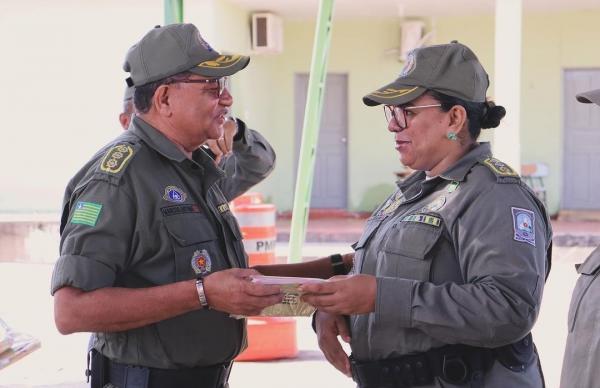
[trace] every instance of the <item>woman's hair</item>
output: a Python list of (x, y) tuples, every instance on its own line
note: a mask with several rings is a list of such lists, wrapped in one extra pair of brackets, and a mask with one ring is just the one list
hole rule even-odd
[(442, 111), (449, 111), (453, 106), (457, 105), (461, 106), (466, 110), (468, 121), (468, 128), (470, 136), (474, 141), (478, 138), (482, 129), (494, 128), (498, 126), (502, 118), (506, 115), (506, 111), (504, 107), (495, 105), (494, 101), (478, 102), (473, 102), (467, 101), (432, 90), (429, 90), (427, 93), (440, 102)]

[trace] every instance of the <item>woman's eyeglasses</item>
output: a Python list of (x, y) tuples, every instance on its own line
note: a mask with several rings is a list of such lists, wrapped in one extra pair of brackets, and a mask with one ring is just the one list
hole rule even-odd
[(401, 129), (405, 129), (408, 125), (408, 121), (406, 112), (414, 110), (419, 109), (434, 107), (441, 107), (441, 104), (429, 104), (431, 105), (409, 106), (398, 106), (384, 105), (384, 111), (386, 119), (388, 123), (393, 119), (395, 120), (398, 125)]

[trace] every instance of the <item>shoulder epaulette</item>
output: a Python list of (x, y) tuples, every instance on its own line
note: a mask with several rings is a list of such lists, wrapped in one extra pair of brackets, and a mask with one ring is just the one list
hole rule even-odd
[(96, 170), (96, 174), (102, 174), (119, 179), (124, 173), (139, 148), (139, 144), (132, 142), (123, 142), (123, 141), (113, 145), (104, 153)]
[(483, 165), (489, 169), (495, 176), (498, 183), (520, 183), (520, 177), (518, 173), (507, 164), (495, 158), (488, 157), (479, 161), (479, 163)]

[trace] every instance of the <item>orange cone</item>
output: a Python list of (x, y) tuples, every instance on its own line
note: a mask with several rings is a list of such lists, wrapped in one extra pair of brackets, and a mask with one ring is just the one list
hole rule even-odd
[[(298, 353), (296, 338), (296, 322), (293, 318), (283, 317), (249, 317), (248, 322), (248, 348), (234, 360), (239, 361), (257, 361), (296, 357)], [(238, 204), (234, 202), (234, 211), (242, 232), (244, 247), (249, 257), (249, 266), (274, 264), (276, 259), (275, 252), (276, 233), (275, 222), (276, 207), (271, 204)]]

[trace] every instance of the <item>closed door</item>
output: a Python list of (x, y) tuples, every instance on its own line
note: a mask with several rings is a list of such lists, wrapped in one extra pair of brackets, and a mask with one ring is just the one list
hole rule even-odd
[[(347, 74), (327, 74), (325, 92), (316, 154), (315, 171), (313, 179), (310, 208), (347, 209), (347, 203)], [(298, 160), (308, 84), (308, 74), (296, 74), (295, 79), (295, 115), (296, 137), (296, 161)]]
[(576, 101), (575, 95), (579, 93), (593, 89), (600, 89), (600, 70), (565, 70), (564, 75), (564, 140), (563, 197), (562, 208), (566, 210), (600, 210), (600, 107), (594, 104), (583, 104)]

